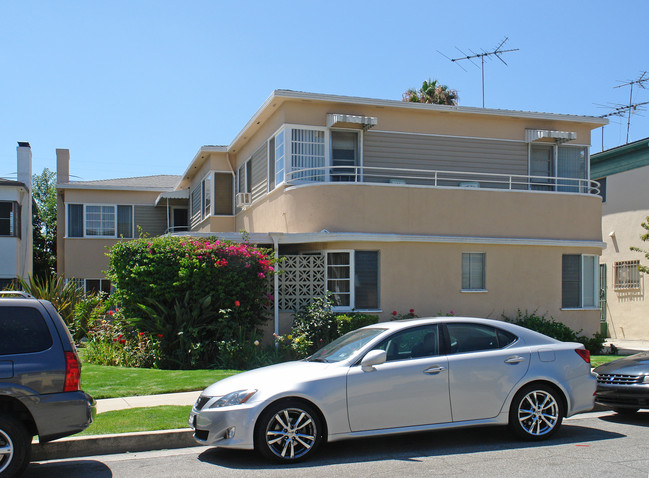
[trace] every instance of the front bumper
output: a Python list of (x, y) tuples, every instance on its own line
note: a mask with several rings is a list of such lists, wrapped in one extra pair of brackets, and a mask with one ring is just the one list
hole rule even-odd
[(188, 424), (194, 431), (194, 439), (199, 444), (226, 448), (247, 449), (254, 449), (254, 430), (256, 421), (261, 410), (254, 405), (247, 404), (213, 409), (206, 408), (198, 410), (195, 404), (189, 416)]
[(595, 400), (597, 404), (612, 408), (649, 408), (649, 384), (615, 385), (606, 385), (598, 384), (596, 394)]

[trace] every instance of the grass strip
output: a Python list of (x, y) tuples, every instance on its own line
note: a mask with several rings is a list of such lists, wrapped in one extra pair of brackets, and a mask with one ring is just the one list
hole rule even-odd
[(74, 436), (112, 434), (133, 432), (188, 428), (188, 416), (193, 406), (184, 406), (170, 405), (144, 408), (135, 408), (105, 412), (97, 415), (94, 422), (85, 430)]
[(591, 355), (591, 366), (594, 367), (622, 358), (626, 357), (626, 355)]
[(215, 382), (238, 373), (240, 371), (228, 370), (167, 370), (105, 366), (83, 363), (81, 374), (81, 388), (96, 399), (149, 395), (201, 390)]

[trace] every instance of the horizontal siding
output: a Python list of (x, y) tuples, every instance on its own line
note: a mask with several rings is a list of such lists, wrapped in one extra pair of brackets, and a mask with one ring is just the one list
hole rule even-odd
[(199, 185), (191, 191), (190, 202), (191, 206), (190, 215), (190, 229), (192, 229), (198, 225), (201, 221), (201, 186), (199, 182)]
[[(520, 142), (406, 134), (400, 133), (370, 132), (364, 135), (363, 154), (363, 163), (365, 167), (396, 168), (483, 173), (509, 175), (528, 175), (528, 161), (527, 144)], [(480, 177), (461, 177), (457, 180), (480, 180)], [(384, 182), (389, 182), (386, 177)]]
[(138, 225), (142, 232), (147, 233), (152, 236), (155, 236), (163, 234), (167, 228), (167, 211), (166, 207), (140, 206), (135, 206), (135, 217), (136, 235), (138, 235)]
[(251, 157), (252, 180), (251, 185), (252, 201), (254, 201), (266, 194), (268, 189), (267, 154), (267, 146), (265, 142)]

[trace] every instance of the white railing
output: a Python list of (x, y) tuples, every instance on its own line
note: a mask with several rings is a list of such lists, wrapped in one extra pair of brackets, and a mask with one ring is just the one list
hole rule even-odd
[(441, 187), (523, 190), (554, 191), (568, 193), (580, 193), (599, 194), (599, 183), (588, 179), (523, 175), (510, 175), (474, 172), (450, 171), (352, 166), (325, 167), (292, 170), (286, 174), (286, 183), (292, 185), (314, 183), (352, 182), (357, 183), (376, 183)]

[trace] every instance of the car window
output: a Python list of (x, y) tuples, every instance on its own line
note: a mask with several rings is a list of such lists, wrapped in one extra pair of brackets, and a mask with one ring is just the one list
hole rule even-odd
[(447, 323), (447, 327), (450, 343), (450, 353), (463, 353), (475, 351), (498, 349), (503, 348), (512, 343), (518, 338), (515, 335), (503, 330), (480, 324)]
[(439, 341), (438, 326), (435, 324), (424, 326), (416, 327), (401, 331), (392, 335), (378, 344), (374, 349), (386, 350), (387, 355), (387, 361), (404, 360), (408, 359), (438, 355), (439, 351)]
[(52, 346), (52, 339), (47, 325), (41, 314), (37, 309), (30, 307), (0, 307), (0, 355), (17, 354), (39, 352), (47, 349)]

